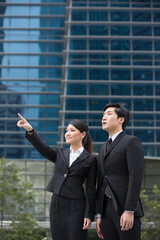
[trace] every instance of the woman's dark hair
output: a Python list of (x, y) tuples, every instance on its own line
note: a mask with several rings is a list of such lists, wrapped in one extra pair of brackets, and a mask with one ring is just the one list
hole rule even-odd
[(88, 125), (81, 120), (77, 119), (75, 119), (71, 121), (68, 123), (72, 125), (82, 133), (85, 132), (86, 134), (84, 138), (83, 139), (82, 144), (86, 150), (90, 153), (92, 153), (93, 149), (92, 144), (92, 140), (89, 133)]
[(115, 109), (116, 115), (117, 113), (118, 118), (123, 117), (124, 117), (124, 121), (122, 125), (123, 130), (125, 130), (126, 127), (128, 122), (129, 122), (130, 114), (129, 110), (125, 108), (123, 104), (117, 103), (110, 103), (105, 106), (103, 111), (105, 112), (107, 108), (108, 109), (110, 107), (114, 107)]

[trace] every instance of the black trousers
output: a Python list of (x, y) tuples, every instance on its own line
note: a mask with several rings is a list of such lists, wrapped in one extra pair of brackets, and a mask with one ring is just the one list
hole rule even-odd
[(112, 199), (107, 199), (109, 198), (105, 197), (104, 202), (102, 218), (101, 223), (101, 230), (103, 234), (104, 238), (104, 240), (140, 240), (141, 228), (141, 224), (140, 217), (135, 217), (134, 219), (134, 223), (133, 228), (127, 231), (121, 231), (120, 222), (120, 216), (118, 216), (114, 208), (112, 201)]

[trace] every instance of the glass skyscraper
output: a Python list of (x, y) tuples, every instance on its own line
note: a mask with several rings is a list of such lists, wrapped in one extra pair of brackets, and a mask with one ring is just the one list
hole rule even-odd
[(25, 177), (33, 182), (36, 198), (36, 209), (38, 219), (43, 220), (48, 218), (48, 208), (50, 196), (44, 189), (53, 172), (53, 165), (45, 160), (32, 147), (24, 137), (24, 131), (16, 127), (17, 119), (17, 113), (20, 112), (34, 127), (46, 143), (53, 147), (57, 145), (64, 145), (64, 134), (66, 126), (71, 119), (76, 118), (81, 119), (88, 123), (94, 144), (94, 150), (96, 154), (107, 137), (106, 133), (101, 129), (101, 120), (104, 106), (111, 102), (123, 102), (131, 112), (131, 118), (126, 132), (139, 137), (143, 144), (146, 157), (158, 158), (160, 154), (160, 23), (160, 0), (147, 0), (143, 1), (133, 0), (34, 0), (0, 0), (0, 130), (0, 156), (4, 156), (18, 163), (24, 170)]

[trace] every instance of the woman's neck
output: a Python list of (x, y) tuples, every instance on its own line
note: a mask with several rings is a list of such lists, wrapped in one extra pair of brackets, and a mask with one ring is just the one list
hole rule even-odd
[(72, 149), (75, 151), (84, 146), (81, 144), (79, 145), (71, 145)]

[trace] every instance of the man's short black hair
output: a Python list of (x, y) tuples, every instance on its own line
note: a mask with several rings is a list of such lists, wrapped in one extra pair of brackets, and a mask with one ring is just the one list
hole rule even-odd
[(118, 118), (123, 117), (124, 117), (124, 121), (122, 125), (123, 130), (125, 130), (126, 127), (128, 122), (129, 122), (130, 114), (129, 110), (125, 108), (123, 104), (117, 103), (111, 103), (107, 104), (104, 108), (104, 112), (110, 107), (114, 107), (115, 109), (116, 115), (117, 113)]

